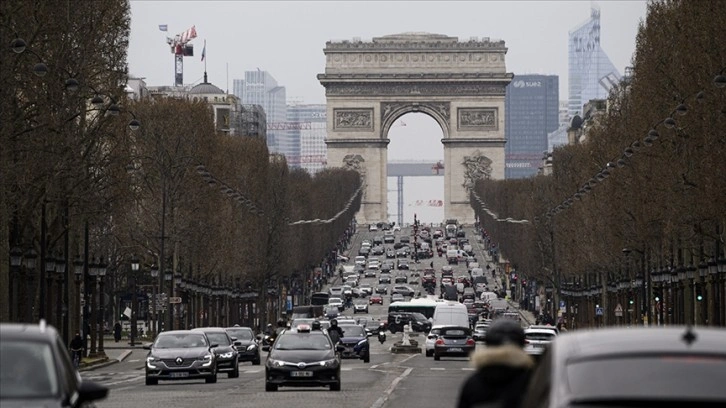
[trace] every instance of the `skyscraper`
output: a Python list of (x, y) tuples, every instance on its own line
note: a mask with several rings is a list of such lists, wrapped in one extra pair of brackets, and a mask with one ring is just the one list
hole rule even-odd
[(298, 148), (297, 159), (293, 156), (288, 157), (288, 162), (293, 167), (300, 167), (313, 174), (325, 168), (327, 161), (327, 147), (325, 143), (325, 139), (327, 134), (327, 109), (325, 104), (289, 104), (287, 108), (288, 121), (290, 124), (289, 136), (292, 142), (297, 144)]
[(270, 153), (295, 154), (295, 146), (291, 146), (287, 130), (277, 124), (287, 121), (286, 91), (284, 86), (279, 86), (276, 80), (266, 71), (258, 70), (254, 71), (245, 71), (245, 80), (237, 79), (233, 80), (233, 93), (240, 99), (242, 104), (250, 104), (263, 106), (267, 120), (267, 143)]
[(505, 136), (507, 141), (505, 147), (505, 178), (522, 178), (536, 175), (541, 164), (543, 152), (548, 149), (548, 134), (556, 130), (559, 125), (558, 111), (559, 107), (559, 77), (552, 75), (516, 75), (512, 82), (507, 86), (505, 102)]
[(620, 75), (600, 45), (600, 10), (592, 7), (590, 18), (570, 32), (568, 44), (569, 52), (569, 67), (568, 71), (569, 93), (568, 113), (571, 118), (576, 114), (582, 114), (583, 105), (592, 99), (607, 99), (609, 91), (620, 80)]

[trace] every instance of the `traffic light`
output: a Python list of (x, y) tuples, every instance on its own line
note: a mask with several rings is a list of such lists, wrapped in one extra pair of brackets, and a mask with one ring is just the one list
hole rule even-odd
[(631, 298), (629, 298), (628, 301), (629, 304), (632, 305), (634, 304), (634, 300)]
[(659, 302), (661, 300), (662, 296), (661, 290), (655, 289), (653, 290), (653, 294), (655, 302)]
[(703, 300), (702, 288), (700, 287), (696, 287), (696, 299), (699, 303), (700, 302)]

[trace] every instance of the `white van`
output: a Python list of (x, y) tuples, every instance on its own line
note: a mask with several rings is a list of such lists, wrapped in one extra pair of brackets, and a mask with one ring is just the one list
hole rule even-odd
[(433, 318), (432, 326), (452, 326), (469, 327), (469, 319), (466, 306), (457, 302), (447, 302), (436, 305)]
[(494, 300), (498, 299), (498, 295), (496, 293), (492, 292), (484, 292), (480, 295), (480, 299), (485, 301)]

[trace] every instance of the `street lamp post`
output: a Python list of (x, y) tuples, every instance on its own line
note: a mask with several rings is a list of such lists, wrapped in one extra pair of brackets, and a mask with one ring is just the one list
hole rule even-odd
[(74, 316), (77, 318), (73, 320), (77, 326), (73, 329), (77, 332), (80, 333), (81, 329), (80, 327), (79, 320), (75, 320), (80, 317), (81, 311), (81, 297), (80, 286), (83, 280), (83, 274), (84, 262), (79, 254), (73, 264), (74, 266), (74, 281), (76, 286), (75, 295), (75, 299)]
[(91, 296), (90, 294), (90, 327), (91, 343), (90, 348), (89, 357), (94, 358), (97, 356), (97, 323), (98, 319), (97, 316), (96, 293), (96, 277), (98, 274), (98, 265), (94, 259), (89, 266), (89, 278), (88, 283), (90, 287)]
[(159, 274), (159, 268), (155, 264), (150, 267), (150, 272), (152, 279), (152, 325), (149, 327), (154, 330), (155, 334), (159, 333), (159, 324), (158, 308), (157, 289), (159, 282), (158, 278)]
[(16, 246), (16, 247), (11, 248), (10, 253), (11, 281), (12, 282), (11, 295), (9, 304), (11, 312), (10, 317), (12, 321), (19, 321), (19, 293), (18, 286), (20, 270), (22, 264), (23, 252), (21, 248)]
[(35, 250), (31, 248), (25, 255), (24, 260), (24, 265), (26, 269), (26, 278), (27, 286), (26, 297), (27, 301), (25, 321), (29, 323), (33, 321), (33, 309), (35, 296), (34, 285), (36, 261), (37, 259), (37, 254)]
[(64, 279), (65, 275), (66, 261), (61, 254), (59, 255), (55, 263), (55, 271), (57, 286), (57, 290), (55, 294), (56, 300), (56, 324), (60, 326), (62, 324), (64, 311), (62, 310), (66, 305), (63, 304), (61, 295), (64, 291), (63, 292)]
[(41, 286), (46, 288), (43, 292), (45, 293), (40, 296), (46, 296), (49, 298), (44, 300), (45, 306), (43, 312), (43, 318), (52, 323), (52, 314), (51, 310), (52, 306), (51, 297), (52, 299), (52, 293), (51, 286), (53, 277), (55, 270), (55, 261), (52, 256), (48, 256), (45, 260), (45, 279), (40, 282)]
[(173, 276), (171, 269), (166, 268), (164, 272), (165, 290), (168, 290), (167, 294), (166, 307), (166, 315), (164, 331), (173, 330), (173, 321), (171, 299), (173, 291), (173, 284), (172, 280)]
[(102, 356), (105, 356), (104, 347), (105, 319), (105, 301), (104, 284), (104, 280), (107, 270), (107, 265), (102, 259), (98, 266), (99, 297), (99, 304), (100, 320), (99, 324), (100, 328), (98, 353)]
[(135, 347), (135, 342), (137, 335), (137, 324), (136, 320), (137, 316), (138, 301), (137, 290), (137, 282), (138, 272), (140, 268), (140, 263), (139, 259), (132, 255), (131, 262), (131, 278), (132, 282), (131, 287), (131, 307), (130, 330), (130, 345)]

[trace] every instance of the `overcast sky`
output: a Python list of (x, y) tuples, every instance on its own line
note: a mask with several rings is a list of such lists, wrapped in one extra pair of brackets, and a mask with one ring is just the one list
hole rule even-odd
[[(325, 103), (324, 89), (315, 77), (325, 69), (324, 49), (326, 41), (359, 38), (369, 40), (374, 37), (406, 32), (425, 32), (455, 36), (464, 41), (472, 37), (487, 37), (504, 40), (508, 49), (506, 57), (507, 71), (516, 74), (559, 74), (560, 100), (567, 100), (568, 31), (589, 18), (591, 6), (595, 5), (601, 9), (601, 45), (621, 74), (631, 61), (639, 22), (645, 18), (646, 3), (641, 1), (388, 1), (166, 1), (131, 0), (131, 35), (128, 59), (131, 76), (146, 78), (147, 85), (174, 85), (174, 59), (165, 37), (176, 35), (195, 25), (198, 36), (193, 41), (195, 56), (184, 58), (184, 84), (193, 84), (203, 81), (204, 63), (200, 60), (205, 39), (207, 67), (210, 82), (231, 92), (232, 80), (244, 77), (244, 71), (259, 69), (269, 71), (281, 86), (285, 86), (288, 99), (296, 98), (308, 103)], [(389, 146), (389, 157), (402, 158), (394, 152), (394, 146)], [(168, 32), (159, 31), (160, 24), (168, 24)], [(405, 128), (412, 131), (411, 123), (420, 121), (409, 119)], [(396, 129), (392, 129), (389, 138), (393, 139)]]

